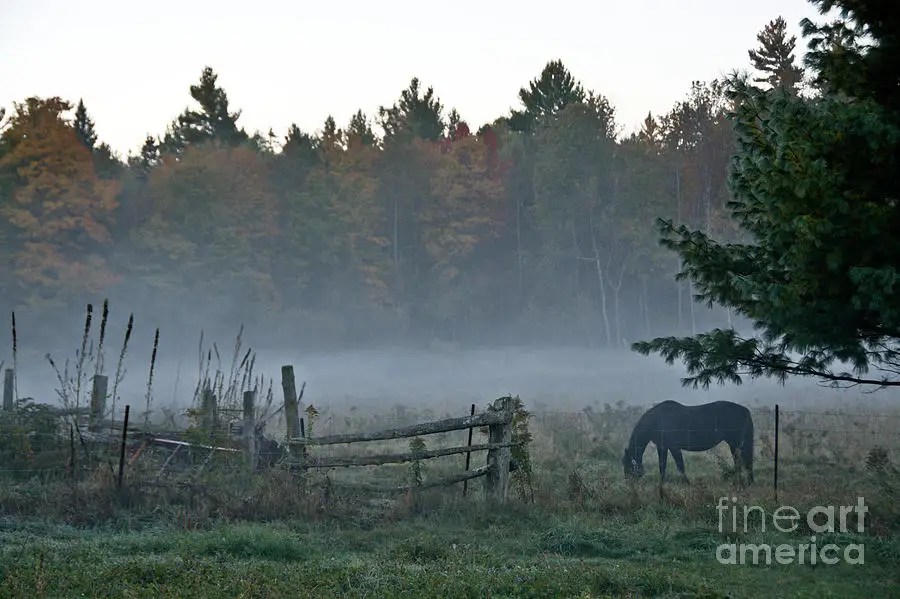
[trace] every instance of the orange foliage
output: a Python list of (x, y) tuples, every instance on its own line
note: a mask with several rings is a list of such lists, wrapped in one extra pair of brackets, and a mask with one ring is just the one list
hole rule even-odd
[(102, 180), (96, 176), (91, 152), (78, 139), (73, 128), (62, 117), (72, 106), (59, 98), (30, 98), (24, 103), (15, 105), (16, 111), (3, 134), (3, 139), (9, 150), (0, 161), (0, 173), (13, 190), (7, 202), (0, 207), (3, 216), (11, 226), (17, 250), (13, 260), (14, 275), (25, 292), (20, 299), (27, 302), (59, 301), (63, 294), (94, 293), (115, 280), (99, 253), (111, 243), (110, 230), (121, 184), (116, 181)]

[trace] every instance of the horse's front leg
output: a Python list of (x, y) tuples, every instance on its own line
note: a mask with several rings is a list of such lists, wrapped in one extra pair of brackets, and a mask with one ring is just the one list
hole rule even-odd
[(684, 483), (690, 483), (686, 475), (684, 463), (683, 456), (681, 449), (670, 449), (677, 468), (683, 479)]
[(668, 454), (668, 448), (664, 445), (660, 443), (657, 447), (659, 463), (660, 479), (660, 483), (665, 482), (665, 477)]

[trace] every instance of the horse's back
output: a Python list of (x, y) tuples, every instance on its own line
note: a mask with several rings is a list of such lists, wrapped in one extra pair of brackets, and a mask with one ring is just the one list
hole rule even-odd
[(730, 401), (720, 400), (703, 404), (688, 406), (682, 404), (674, 400), (666, 400), (657, 404), (647, 411), (641, 419), (641, 424), (646, 427), (671, 428), (682, 428), (686, 430), (716, 430), (722, 427), (744, 429), (748, 424), (752, 427), (752, 417), (749, 409), (742, 405)]

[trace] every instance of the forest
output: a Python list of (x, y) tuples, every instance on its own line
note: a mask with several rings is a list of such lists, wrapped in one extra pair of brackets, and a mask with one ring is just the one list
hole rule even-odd
[[(613, 105), (599, 92), (586, 89), (560, 60), (553, 60), (518, 92), (518, 105), (489, 124), (470, 124), (454, 109), (447, 110), (436, 91), (415, 76), (394, 103), (369, 116), (358, 110), (343, 127), (331, 116), (316, 133), (291, 126), (284, 140), (269, 132), (246, 133), (213, 68), (206, 67), (188, 91), (193, 102), (158, 135), (148, 135), (139, 154), (121, 158), (97, 137), (89, 108), (75, 99), (30, 97), (16, 102), (0, 122), (0, 306), (30, 324), (30, 335), (51, 335), (61, 320), (106, 297), (120, 310), (136, 311), (146, 320), (166, 323), (163, 335), (192, 339), (202, 326), (242, 323), (272, 335), (272, 342), (343, 346), (396, 341), (496, 344), (570, 343), (595, 347), (625, 348), (637, 339), (739, 323), (730, 311), (693, 302), (691, 282), (676, 281), (679, 257), (660, 245), (656, 218), (670, 219), (725, 243), (745, 236), (729, 213), (728, 169), (735, 147), (734, 106), (724, 81), (696, 82), (667, 114), (648, 114), (640, 131), (624, 136)], [(747, 53), (756, 83), (764, 88), (780, 87), (792, 94), (816, 94), (795, 57), (796, 39), (779, 16), (758, 33), (759, 46)]]

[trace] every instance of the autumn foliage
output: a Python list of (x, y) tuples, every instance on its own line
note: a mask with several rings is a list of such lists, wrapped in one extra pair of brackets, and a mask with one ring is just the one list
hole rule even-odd
[[(645, 330), (687, 318), (687, 290), (670, 280), (676, 266), (655, 243), (653, 218), (670, 215), (721, 230), (724, 215), (728, 129), (719, 88), (700, 85), (668, 115), (648, 118), (649, 131), (618, 140), (614, 109), (604, 97), (584, 90), (557, 60), (519, 94), (524, 108), (475, 130), (453, 109), (448, 116), (434, 91), (414, 79), (395, 104), (379, 111), (375, 123), (359, 110), (342, 129), (330, 116), (320, 131), (310, 135), (292, 124), (285, 138), (244, 132), (211, 68), (204, 69), (199, 84), (188, 87), (194, 104), (171, 122), (164, 135), (145, 139), (140, 153), (120, 162), (98, 139), (83, 101), (71, 120), (72, 105), (58, 98), (30, 98), (19, 105), (3, 127), (0, 150), (1, 244), (7, 249), (2, 286), (10, 308), (38, 310), (41, 302), (62, 307), (106, 296), (136, 297), (162, 314), (191, 313), (209, 320), (272, 323), (280, 314), (338, 340), (369, 337), (373, 331), (455, 338), (507, 327), (533, 337), (549, 331), (620, 346), (627, 330)], [(685, 307), (672, 314), (680, 294)], [(626, 293), (640, 301), (621, 302)]]
[(0, 175), (6, 188), (10, 190), (0, 209), (7, 226), (11, 274), (17, 283), (15, 295), (27, 302), (50, 303), (62, 301), (64, 295), (86, 296), (110, 284), (116, 279), (105, 263), (106, 250), (112, 243), (110, 227), (114, 221), (120, 182), (101, 179), (96, 174), (90, 150), (79, 141), (74, 130), (62, 115), (73, 107), (59, 98), (29, 98), (25, 103), (15, 105), (15, 111), (3, 134), (4, 151), (0, 163)]

